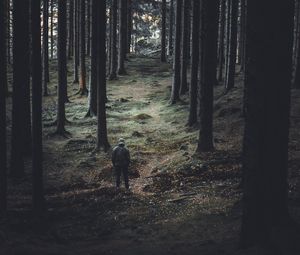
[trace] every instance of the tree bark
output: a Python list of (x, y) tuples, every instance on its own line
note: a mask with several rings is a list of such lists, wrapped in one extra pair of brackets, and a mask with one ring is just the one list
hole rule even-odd
[(268, 244), (271, 240), (274, 230), (278, 233), (285, 229), (289, 219), (287, 200), (288, 139), (289, 135), (290, 90), (292, 69), (293, 18), (294, 0), (286, 0), (284, 7), (281, 2), (252, 0), (247, 2), (246, 56), (247, 60), (245, 85), (247, 89), (246, 104), (246, 116), (243, 151), (243, 184), (244, 188), (243, 197), (243, 210), (241, 240), (244, 247), (260, 244)]
[(112, 13), (112, 24), (111, 45), (111, 61), (110, 74), (109, 78), (110, 80), (114, 80), (117, 79), (117, 71), (118, 59), (117, 50), (117, 25), (118, 15), (117, 11), (118, 7), (118, 0), (113, 0), (112, 5), (112, 9), (111, 7)]
[(166, 0), (162, 0), (161, 13), (162, 13), (161, 28), (161, 62), (166, 62)]
[(127, 39), (128, 37), (127, 42), (127, 53), (130, 53), (131, 51), (131, 45), (132, 29), (133, 24), (132, 13), (132, 0), (128, 0), (128, 7), (127, 18), (128, 16), (127, 21), (127, 35), (128, 33)]
[(51, 56), (52, 61), (54, 57), (54, 1), (56, 0), (51, 0), (50, 12), (51, 14), (50, 18), (51, 24), (50, 30), (51, 44), (51, 51), (50, 49)]
[(127, 48), (124, 47), (125, 42), (124, 42), (126, 35), (127, 37), (126, 30), (127, 30), (126, 23), (127, 16), (126, 13), (126, 5), (124, 0), (119, 0), (119, 38), (118, 65), (118, 74), (120, 75), (124, 75), (126, 74), (125, 65), (125, 60), (126, 50), (125, 52), (123, 51)]
[(219, 40), (218, 59), (218, 80), (220, 83), (223, 79), (224, 58), (224, 49), (225, 23), (225, 4), (226, 0), (220, 0), (220, 21)]
[(176, 9), (176, 23), (175, 44), (175, 53), (173, 63), (173, 80), (172, 85), (171, 100), (170, 100), (172, 104), (175, 104), (180, 98), (179, 93), (180, 95), (180, 83), (181, 79), (180, 75), (181, 65), (180, 61), (181, 49), (181, 43), (182, 23), (181, 25), (182, 17), (182, 12), (183, 0), (177, 0)]
[(173, 27), (174, 19), (174, 0), (170, 0), (170, 5), (169, 22), (169, 56), (172, 56), (173, 54), (173, 31), (174, 25)]
[(200, 80), (200, 126), (197, 152), (204, 152), (213, 150), (214, 146), (213, 145), (213, 90), (215, 83), (216, 79), (217, 57), (217, 46), (218, 24), (218, 6), (219, 8), (218, 0), (202, 0), (202, 8), (201, 12), (202, 22), (201, 26), (202, 32), (202, 38), (201, 42), (203, 51), (202, 52), (202, 63), (200, 66), (202, 70)]
[(49, 38), (48, 34), (49, 28), (49, 21), (48, 23), (49, 17), (49, 0), (43, 0), (43, 77), (44, 75), (43, 79), (44, 95), (44, 96), (48, 96), (49, 94), (47, 85), (50, 80), (49, 73), (49, 47), (48, 42)]
[(74, 68), (74, 78), (73, 83), (79, 83), (78, 64), (79, 66), (79, 1), (81, 0), (74, 0), (74, 64), (73, 62)]
[(68, 33), (68, 59), (72, 59), (74, 46), (74, 30), (73, 32), (74, 24), (73, 26), (74, 20), (74, 0), (70, 0), (69, 3), (69, 21), (68, 28), (69, 26)]

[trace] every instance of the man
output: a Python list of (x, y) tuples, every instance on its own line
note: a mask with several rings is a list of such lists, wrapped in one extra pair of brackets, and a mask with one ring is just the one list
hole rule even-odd
[(126, 189), (129, 190), (128, 170), (128, 169), (130, 162), (130, 155), (129, 151), (125, 146), (125, 140), (121, 138), (120, 138), (117, 146), (113, 149), (112, 156), (112, 162), (114, 167), (116, 179), (116, 188), (119, 189), (121, 180), (120, 181), (122, 172), (123, 174)]

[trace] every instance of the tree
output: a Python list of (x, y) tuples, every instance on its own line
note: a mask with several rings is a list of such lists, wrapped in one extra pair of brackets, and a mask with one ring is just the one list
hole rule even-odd
[(67, 44), (66, 46), (67, 36), (67, 24), (66, 1), (58, 1), (58, 44), (57, 42), (58, 48), (58, 94), (57, 117), (57, 126), (56, 133), (60, 135), (66, 135), (65, 126), (65, 122), (66, 118), (65, 113), (65, 95), (64, 91), (67, 84), (67, 56), (66, 52)]
[(225, 20), (225, 4), (226, 0), (220, 0), (220, 10), (219, 14), (220, 18), (219, 32), (219, 36), (218, 55), (218, 81), (221, 82), (223, 78), (224, 57), (224, 46)]
[(190, 25), (190, 20), (189, 22), (190, 16), (190, 0), (184, 0), (183, 9), (183, 17), (182, 24), (183, 22), (182, 37), (182, 44), (181, 65), (181, 72), (180, 93), (181, 95), (185, 94), (188, 90), (187, 75), (187, 70), (189, 59), (189, 49), (190, 37), (189, 39), (190, 31), (189, 33)]
[(181, 22), (182, 14), (181, 16), (182, 10), (183, 0), (177, 0), (176, 9), (176, 23), (175, 44), (175, 53), (173, 63), (173, 79), (172, 86), (171, 99), (171, 103), (174, 104), (179, 100), (180, 84), (181, 79), (180, 76), (181, 65), (180, 61), (181, 47), (181, 30), (182, 32)]
[(48, 96), (48, 91), (47, 84), (49, 81), (49, 47), (48, 42), (49, 38), (48, 34), (49, 28), (48, 19), (49, 21), (49, 0), (43, 0), (43, 72), (44, 76), (43, 78), (44, 96)]
[(174, 14), (174, 0), (170, 0), (170, 4), (169, 19), (169, 55), (172, 56), (173, 54), (173, 30)]
[[(36, 214), (39, 215), (44, 211), (45, 207), (43, 181), (42, 151), (42, 67), (41, 44), (41, 29), (40, 8), (41, 0), (35, 0), (37, 1), (32, 1), (31, 6), (32, 45), (32, 135), (32, 158), (33, 180), (33, 208)], [(45, 5), (44, 8), (47, 6), (49, 5)]]
[(97, 115), (98, 119), (97, 130), (97, 149), (103, 148), (106, 152), (110, 147), (107, 135), (106, 110), (106, 1), (98, 1), (98, 31), (97, 36), (98, 42), (98, 46), (97, 63), (98, 61), (97, 70), (98, 75), (97, 80)]
[(1, 150), (0, 157), (0, 213), (5, 212), (7, 205), (7, 198), (6, 200), (7, 194), (7, 164), (6, 129), (6, 97), (5, 99), (6, 93), (7, 81), (6, 64), (7, 66), (6, 59), (7, 61), (6, 52), (6, 25), (5, 20), (7, 4), (5, 1), (1, 1), (0, 4), (0, 146)]
[(73, 38), (74, 40), (74, 58), (73, 62), (74, 68), (74, 78), (73, 83), (78, 83), (79, 81), (78, 69), (79, 61), (79, 1), (81, 0), (74, 0), (74, 19), (73, 17), (74, 23), (74, 30), (73, 28), (74, 34)]
[(293, 15), (294, 7), (294, 0), (286, 0), (284, 6), (280, 2), (253, 0), (247, 2), (246, 59), (247, 63), (245, 76), (246, 96), (246, 114), (243, 150), (243, 210), (241, 240), (244, 247), (257, 244), (268, 243), (272, 237), (273, 231), (277, 229), (279, 233), (284, 229), (289, 220), (287, 197), (288, 141), (289, 133), (290, 93), (292, 66)]
[(74, 0), (70, 0), (69, 3), (69, 21), (68, 28), (69, 26), (68, 33), (68, 59), (71, 59), (73, 55), (74, 45), (74, 30), (73, 32), (74, 24)]
[(198, 143), (197, 152), (209, 151), (213, 150), (213, 90), (216, 79), (217, 55), (218, 14), (218, 0), (202, 0), (202, 14), (201, 12), (202, 21), (201, 27), (202, 33), (202, 38), (201, 42), (203, 51), (201, 52), (202, 56), (202, 62), (200, 66), (201, 68), (200, 94), (200, 126)]
[(238, 1), (236, 0), (229, 0), (231, 1), (230, 6), (229, 37), (228, 53), (228, 57), (227, 61), (228, 66), (225, 79), (225, 87), (226, 91), (228, 91), (234, 87), (235, 69), (236, 65), (237, 47), (237, 23), (238, 5)]
[(117, 67), (118, 63), (117, 46), (117, 23), (118, 15), (117, 11), (118, 7), (118, 0), (113, 0), (111, 9), (112, 11), (112, 25), (111, 23), (112, 28), (111, 33), (112, 31), (111, 38), (111, 62), (109, 79), (111, 80), (115, 80), (117, 77)]
[(54, 57), (54, 1), (56, 0), (49, 0), (51, 1), (50, 10), (50, 22), (51, 20), (50, 25), (51, 23), (50, 30), (50, 37), (51, 41), (50, 44), (51, 48), (50, 46), (50, 51), (51, 59), (55, 58)]
[(86, 34), (85, 9), (86, 3), (85, 5), (85, 0), (80, 0), (80, 85), (79, 92), (77, 92), (81, 95), (85, 95), (88, 93), (86, 85), (86, 65), (85, 61), (86, 53)]
[(23, 156), (31, 147), (30, 124), (27, 122), (30, 121), (30, 108), (28, 114), (29, 94), (29, 20), (29, 1), (27, 0), (22, 1), (14, 0), (13, 3), (13, 94), (12, 98), (13, 102), (12, 111), (12, 121), (11, 160), (10, 164), (11, 176), (14, 178), (21, 178), (24, 174), (24, 165)]
[(166, 0), (162, 0), (162, 4), (161, 11), (162, 15), (161, 26), (161, 62), (166, 62)]
[[(126, 32), (127, 28), (126, 26), (127, 14), (126, 5), (124, 0), (119, 0), (119, 41), (118, 64), (118, 74), (121, 75), (126, 75), (125, 64), (126, 49), (124, 46), (124, 41), (127, 35)], [(125, 53), (124, 51), (125, 49)]]
[(127, 18), (128, 16), (127, 21), (127, 32), (128, 36), (127, 43), (127, 53), (130, 53), (131, 47), (132, 28), (133, 24), (132, 13), (132, 0), (128, 0), (128, 5)]
[(198, 83), (198, 78), (199, 62), (200, 42), (199, 38), (200, 24), (200, 2), (197, 0), (193, 0), (193, 20), (192, 39), (193, 37), (192, 44), (192, 62), (191, 73), (190, 94), (190, 103), (189, 114), (188, 125), (190, 126), (194, 125), (197, 121), (197, 105)]

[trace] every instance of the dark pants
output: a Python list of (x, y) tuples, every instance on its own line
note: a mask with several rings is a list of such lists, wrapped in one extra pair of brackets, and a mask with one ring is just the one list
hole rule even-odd
[(127, 166), (123, 167), (119, 166), (115, 166), (115, 171), (116, 183), (116, 187), (118, 188), (120, 187), (121, 179), (121, 174), (123, 174), (123, 176), (125, 184), (126, 189), (129, 189), (129, 185), (128, 172), (128, 168)]

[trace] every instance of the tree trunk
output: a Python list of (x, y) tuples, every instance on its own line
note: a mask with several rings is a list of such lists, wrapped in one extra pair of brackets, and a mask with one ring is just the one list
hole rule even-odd
[(200, 42), (199, 38), (200, 36), (199, 32), (200, 26), (200, 2), (197, 0), (193, 0), (193, 14), (192, 39), (193, 37), (192, 44), (192, 61), (191, 74), (190, 95), (190, 104), (189, 113), (188, 126), (192, 126), (197, 123), (197, 105), (198, 83), (198, 78), (199, 62)]
[(183, 28), (182, 33), (182, 44), (181, 65), (181, 76), (180, 89), (180, 93), (181, 95), (185, 94), (188, 90), (187, 75), (187, 71), (189, 59), (189, 49), (188, 51), (189, 45), (189, 37), (190, 21), (189, 23), (190, 15), (190, 11), (189, 13), (190, 7), (190, 0), (184, 0), (183, 13), (183, 17), (182, 24)]
[(66, 131), (65, 130), (65, 122), (66, 118), (65, 113), (65, 93), (64, 91), (67, 86), (67, 46), (66, 42), (67, 38), (67, 18), (66, 1), (58, 1), (58, 44), (57, 42), (58, 48), (58, 94), (57, 117), (57, 126), (56, 133), (60, 135), (65, 135)]
[(125, 6), (126, 8), (125, 1), (123, 0), (119, 0), (119, 42), (118, 61), (118, 74), (120, 75), (124, 75), (126, 74), (125, 67), (125, 58), (126, 52), (124, 52), (125, 48), (124, 47), (124, 42), (126, 35), (127, 37), (126, 32), (127, 28), (126, 27), (126, 23), (125, 19), (127, 19), (126, 11)]
[(79, 94), (82, 95), (87, 95), (88, 93), (86, 85), (86, 64), (85, 60), (86, 54), (86, 32), (85, 27), (86, 29), (85, 14), (85, 0), (80, 0), (80, 79)]
[(70, 0), (69, 3), (69, 21), (68, 28), (69, 26), (68, 33), (68, 59), (71, 59), (73, 55), (74, 43), (74, 30), (73, 32), (74, 24), (73, 26), (74, 20), (74, 0)]
[(130, 53), (131, 51), (131, 45), (132, 29), (133, 24), (132, 13), (132, 0), (128, 0), (128, 7), (127, 18), (128, 16), (127, 21), (127, 35), (128, 33), (127, 39), (128, 37), (127, 42), (127, 53)]
[(162, 22), (161, 31), (161, 62), (166, 62), (166, 0), (162, 0), (162, 5), (161, 9), (162, 17), (161, 24)]
[(245, 39), (246, 19), (246, 0), (241, 0), (241, 6), (240, 27), (240, 64), (240, 72), (244, 72), (245, 68)]
[(97, 130), (97, 149), (103, 148), (106, 152), (110, 147), (107, 135), (106, 111), (106, 52), (106, 1), (98, 1), (98, 37), (97, 35), (98, 42), (98, 54), (97, 58), (98, 64), (98, 70), (97, 85), (98, 89), (97, 96), (98, 94), (97, 101), (98, 101), (97, 106), (97, 115), (98, 119)]
[(6, 27), (5, 19), (7, 11), (7, 4), (5, 1), (1, 1), (0, 4), (0, 146), (1, 150), (0, 157), (0, 213), (5, 212), (7, 207), (7, 156), (6, 133), (6, 100), (5, 95), (6, 97), (7, 77), (7, 70), (6, 41), (6, 31), (7, 25)]
[(220, 0), (220, 25), (219, 36), (219, 40), (218, 59), (218, 80), (220, 83), (223, 79), (223, 75), (224, 59), (224, 49), (225, 23), (225, 1), (227, 0)]
[(48, 22), (49, 18), (49, 0), (43, 0), (43, 77), (44, 75), (43, 79), (44, 95), (44, 96), (48, 96), (48, 89), (47, 85), (50, 80), (49, 77), (49, 52), (48, 39), (49, 41), (48, 32), (49, 26)]
[(51, 43), (51, 59), (55, 58), (54, 57), (54, 1), (56, 0), (51, 0), (51, 4), (50, 8), (51, 18), (50, 17), (51, 23), (50, 31)]
[(87, 18), (86, 25), (87, 31), (86, 35), (87, 33), (86, 39), (87, 37), (86, 50), (86, 55), (89, 56), (90, 56), (91, 50), (91, 0), (87, 0), (86, 6), (87, 10)]
[(244, 247), (256, 244), (268, 244), (274, 236), (274, 229), (278, 233), (282, 233), (289, 218), (287, 200), (288, 139), (289, 135), (290, 91), (292, 67), (293, 16), (294, 6), (294, 0), (285, 0), (284, 9), (282, 3), (269, 0), (269, 1), (252, 0), (247, 3), (246, 55), (247, 59), (245, 86), (247, 87), (246, 106), (246, 117), (244, 137), (243, 160), (243, 183), (244, 187), (243, 200), (243, 213), (241, 239)]
[(181, 49), (181, 36), (182, 26), (181, 22), (182, 18), (182, 12), (183, 0), (177, 0), (176, 9), (176, 23), (175, 44), (175, 53), (173, 63), (173, 77), (172, 88), (171, 99), (171, 103), (174, 104), (180, 99), (179, 95), (180, 91), (180, 83), (181, 79), (180, 75), (181, 65), (180, 61)]
[(117, 23), (118, 15), (117, 11), (118, 7), (118, 0), (113, 0), (112, 5), (112, 9), (111, 7), (112, 13), (112, 26), (111, 45), (111, 61), (110, 74), (109, 79), (111, 80), (115, 80), (117, 77), (117, 67), (118, 63), (117, 46)]
[(230, 12), (230, 16), (229, 37), (229, 45), (228, 62), (228, 66), (226, 75), (225, 86), (226, 91), (228, 91), (234, 87), (235, 72), (236, 68), (237, 44), (237, 23), (238, 5), (238, 1), (236, 0), (229, 0), (231, 1), (230, 8), (231, 8)]
[[(45, 209), (45, 202), (44, 198), (43, 177), (42, 154), (42, 67), (41, 44), (41, 30), (40, 23), (41, 25), (40, 10), (40, 0), (36, 0), (31, 2), (31, 16), (32, 38), (32, 134), (33, 132), (32, 141), (32, 159), (33, 181), (33, 207), (35, 214), (40, 215)], [(44, 2), (44, 8), (47, 7), (48, 12), (48, 4)]]
[(74, 79), (73, 83), (79, 83), (78, 64), (79, 66), (79, 1), (81, 0), (74, 0), (74, 64), (73, 62), (74, 68)]
[(213, 150), (213, 90), (215, 83), (216, 79), (217, 57), (217, 46), (218, 24), (218, 6), (219, 8), (218, 0), (203, 0), (202, 3), (202, 15), (201, 13), (202, 21), (201, 27), (202, 31), (202, 40), (201, 40), (203, 52), (202, 53), (202, 63), (200, 66), (202, 70), (201, 72), (200, 91), (200, 127), (197, 151), (200, 152), (205, 151), (209, 151)]

